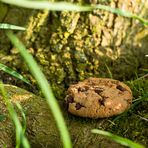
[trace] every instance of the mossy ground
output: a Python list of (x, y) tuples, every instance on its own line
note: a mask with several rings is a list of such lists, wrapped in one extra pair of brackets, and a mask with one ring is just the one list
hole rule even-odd
[(115, 124), (111, 124), (107, 129), (112, 132), (116, 134), (130, 139), (136, 142), (138, 142), (146, 146), (148, 146), (148, 139), (147, 141), (148, 133), (147, 125), (148, 123), (148, 101), (148, 80), (146, 80), (138, 79), (134, 81), (132, 80), (127, 82), (127, 83), (131, 88), (134, 96), (133, 103), (129, 111), (122, 114), (117, 117), (112, 118), (111, 121)]
[[(101, 148), (103, 147), (107, 148), (109, 146), (113, 148), (122, 148), (122, 146), (106, 138), (102, 138), (102, 136), (96, 135), (94, 135), (90, 133), (91, 129), (96, 128), (101, 129), (132, 140), (139, 143), (143, 144), (144, 146), (148, 146), (148, 142), (147, 138), (148, 134), (147, 127), (147, 121), (148, 123), (147, 117), (148, 107), (147, 109), (148, 103), (148, 80), (146, 79), (135, 79), (136, 80), (126, 81), (127, 85), (129, 85), (132, 90), (134, 98), (133, 99), (133, 103), (130, 109), (122, 114), (118, 116), (109, 118), (101, 119), (92, 119), (77, 117), (72, 115), (68, 113), (67, 112), (66, 108), (65, 108), (62, 100), (59, 101), (60, 106), (63, 111), (66, 122), (70, 131), (74, 147), (78, 147), (81, 145), (88, 147), (91, 145), (92, 147), (96, 147), (97, 143)], [(48, 108), (46, 108), (46, 106), (43, 102), (38, 104), (38, 103), (33, 104), (33, 101), (28, 101), (29, 105), (25, 105), (26, 107), (29, 106), (35, 106), (30, 110), (30, 114), (28, 110), (27, 116), (29, 115), (28, 119), (31, 120), (26, 124), (30, 125), (29, 127), (29, 131), (31, 131), (36, 135), (32, 141), (31, 135), (28, 135), (30, 140), (31, 144), (36, 147), (39, 143), (40, 148), (41, 146), (42, 148), (42, 144), (46, 143), (48, 146), (48, 144), (52, 147), (54, 147), (53, 143), (51, 142), (59, 140), (57, 136), (56, 137), (54, 136), (58, 134), (54, 131), (56, 130), (54, 122), (50, 120), (46, 116), (46, 115), (42, 117), (38, 116), (38, 112), (40, 112), (48, 114)], [(41, 132), (38, 128), (39, 125), (42, 130), (43, 127), (45, 133)], [(58, 141), (56, 145), (61, 147), (60, 141)], [(40, 109), (36, 109), (37, 105), (42, 106)], [(48, 142), (48, 138), (51, 138), (53, 141)], [(32, 116), (32, 112), (36, 117), (37, 115), (36, 119)], [(50, 124), (50, 128), (46, 123), (49, 122)], [(31, 119), (36, 120), (37, 122), (33, 122)], [(15, 88), (13, 92), (12, 94), (15, 93)], [(18, 93), (20, 93), (19, 89), (18, 88)], [(6, 81), (9, 82), (9, 79)], [(47, 136), (47, 140), (45, 137)], [(40, 131), (41, 133), (37, 132)], [(40, 125), (37, 124), (40, 123)], [(32, 126), (32, 131), (31, 129)]]

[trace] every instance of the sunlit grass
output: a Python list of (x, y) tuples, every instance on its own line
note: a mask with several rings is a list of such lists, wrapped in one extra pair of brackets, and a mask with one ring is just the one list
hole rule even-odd
[(131, 148), (143, 148), (145, 147), (141, 145), (130, 140), (126, 138), (121, 137), (113, 134), (109, 132), (97, 129), (94, 129), (90, 131), (95, 134), (99, 134), (105, 136), (110, 139), (122, 145), (127, 146)]
[(105, 62), (105, 66), (107, 70), (109, 77), (109, 78), (113, 79), (113, 75), (110, 69), (106, 63)]
[(20, 74), (9, 67), (8, 67), (5, 65), (1, 63), (0, 64), (0, 70), (3, 70), (4, 72), (9, 74), (19, 79), (28, 84), (30, 84), (29, 80), (28, 80), (25, 78)]
[(22, 118), (22, 130), (23, 134), (25, 134), (26, 128), (26, 117), (23, 109), (21, 105), (17, 102), (16, 101), (16, 105), (20, 112), (21, 112)]
[(19, 26), (14, 25), (5, 23), (0, 23), (0, 29), (6, 29), (15, 30), (19, 30), (23, 31), (27, 29), (26, 28)]
[(49, 83), (48, 82), (44, 75), (41, 71), (35, 60), (33, 59), (32, 55), (28, 53), (25, 47), (12, 32), (7, 32), (7, 35), (13, 44), (19, 51), (21, 55), (24, 59), (28, 66), (32, 74), (35, 78), (36, 79), (39, 86), (42, 92), (45, 97), (55, 119), (59, 130), (61, 135), (61, 137), (63, 144), (64, 148), (71, 148), (72, 146), (69, 134), (63, 117), (57, 101), (56, 98), (55, 98)]
[(25, 131), (22, 127), (16, 112), (15, 111), (13, 106), (11, 102), (9, 96), (8, 98), (8, 93), (6, 91), (2, 82), (0, 82), (0, 90), (2, 95), (7, 108), (11, 118), (15, 126), (16, 130), (16, 148), (19, 148), (21, 144), (24, 148), (30, 148), (29, 142), (28, 141), (24, 134), (25, 132)]
[(148, 80), (147, 80), (140, 78), (139, 80), (138, 76), (135, 80), (128, 81), (126, 82), (129, 87), (131, 88), (133, 96), (133, 99), (132, 104), (129, 110), (126, 111), (116, 117), (112, 120), (114, 122), (118, 120), (124, 116), (126, 116), (129, 112), (133, 112), (139, 104), (143, 102), (147, 102), (148, 100)]

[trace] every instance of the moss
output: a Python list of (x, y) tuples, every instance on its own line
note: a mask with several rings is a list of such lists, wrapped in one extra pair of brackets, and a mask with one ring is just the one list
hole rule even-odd
[[(20, 103), (22, 106), (24, 110), (26, 117), (27, 123), (26, 134), (32, 147), (39, 147), (41, 148), (46, 146), (47, 147), (62, 147), (62, 144), (60, 140), (58, 131), (57, 130), (55, 122), (47, 105), (45, 100), (26, 91), (17, 87), (10, 85), (5, 85), (5, 88), (9, 94), (9, 96), (14, 106), (16, 101)], [(108, 124), (107, 120), (95, 120), (80, 118), (70, 115), (67, 112), (61, 101), (59, 101), (59, 104), (61, 108), (64, 115), (65, 120), (68, 126), (74, 147), (83, 147), (81, 146), (88, 147), (90, 146), (97, 147), (99, 143), (102, 147), (106, 147), (110, 146), (112, 148), (116, 147), (121, 148), (123, 147), (119, 145), (100, 136), (95, 135), (90, 132), (92, 128), (100, 128), (104, 129)], [(15, 147), (15, 130), (14, 125), (8, 117), (7, 120), (0, 121), (0, 125), (2, 129), (0, 135), (2, 134), (3, 135), (0, 141), (0, 146), (4, 147), (3, 146), (4, 142), (7, 146), (14, 147)], [(0, 108), (1, 114), (3, 114), (8, 115), (7, 111), (3, 102), (2, 101), (2, 96), (0, 96)], [(18, 110), (19, 119), (21, 120), (21, 115)]]
[[(148, 91), (148, 81), (146, 80), (144, 80), (140, 79), (142, 80), (137, 80), (129, 82), (128, 83), (130, 86), (132, 90), (134, 98), (133, 104), (131, 108), (127, 113), (123, 113), (123, 114), (111, 120), (115, 123), (114, 125), (110, 125), (107, 129), (116, 134), (130, 139), (134, 141), (142, 144), (146, 147), (148, 146), (147, 135), (147, 116), (148, 108), (147, 110), (148, 101), (147, 103)], [(142, 100), (137, 100), (136, 102), (136, 99), (140, 99)]]
[(4, 3), (0, 3), (0, 22), (2, 22), (7, 13), (8, 9), (8, 6), (3, 4)]
[[(113, 133), (117, 135), (119, 135), (126, 138), (131, 139), (131, 140), (146, 146), (148, 145), (147, 140), (147, 121), (141, 118), (147, 118), (146, 116), (147, 108), (146, 110), (148, 104), (147, 102), (143, 102), (135, 108), (139, 111), (138, 112), (136, 111), (129, 112), (128, 114), (115, 121), (115, 125), (113, 125), (109, 128), (107, 129)], [(142, 111), (141, 109), (142, 107)], [(140, 113), (140, 117), (139, 115)], [(144, 108), (146, 109), (143, 109)]]
[[(122, 148), (122, 146), (118, 144), (99, 135), (95, 135), (90, 132), (92, 128), (97, 128), (110, 131), (115, 134), (120, 136), (125, 137), (142, 144), (147, 146), (147, 122), (140, 117), (147, 118), (147, 102), (143, 101), (133, 108), (128, 112), (121, 116), (103, 119), (93, 119), (83, 118), (77, 117), (67, 113), (65, 105), (62, 100), (58, 102), (60, 106), (69, 130), (74, 147), (83, 147), (81, 146), (87, 147), (91, 146), (95, 147), (99, 146), (104, 147), (118, 148)], [(45, 99), (39, 97), (27, 91), (11, 85), (5, 85), (5, 88), (9, 94), (10, 98), (14, 105), (16, 101), (20, 102), (25, 112), (27, 121), (27, 125), (26, 134), (29, 140), (32, 147), (45, 147), (45, 145), (48, 147), (62, 147), (62, 144), (60, 140), (58, 131), (54, 120), (52, 116), (48, 106), (46, 103)], [(1, 133), (3, 135), (0, 141), (0, 145), (4, 144), (4, 143), (13, 147), (15, 146), (15, 130), (14, 126), (9, 118), (6, 119), (0, 122), (0, 125), (3, 129)], [(0, 110), (2, 115), (7, 115), (7, 111), (0, 95)], [(21, 119), (21, 115), (18, 111), (19, 118)]]

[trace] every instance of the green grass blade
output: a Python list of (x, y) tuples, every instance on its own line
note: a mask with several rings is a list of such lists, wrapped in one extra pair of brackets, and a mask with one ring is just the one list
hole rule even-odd
[(25, 0), (0, 0), (1, 1), (5, 3), (14, 5), (27, 8), (36, 9), (45, 9), (57, 11), (67, 10), (70, 11), (88, 11), (92, 10), (92, 7), (90, 6), (82, 6), (66, 2), (57, 2), (41, 1)]
[(30, 81), (25, 78), (20, 74), (10, 68), (5, 65), (1, 63), (0, 64), (0, 69), (9, 74), (19, 79), (28, 84), (31, 84), (28, 82)]
[(142, 71), (147, 72), (148, 72), (148, 69), (141, 69)]
[(144, 25), (148, 25), (148, 21), (143, 18), (141, 18), (141, 17), (126, 10), (119, 9), (117, 8), (113, 8), (109, 6), (101, 5), (96, 5), (95, 8), (96, 8), (108, 11), (109, 12), (122, 16), (131, 18), (136, 19), (143, 23)]
[(27, 29), (25, 28), (20, 26), (12, 25), (13, 24), (0, 23), (0, 29), (4, 29), (17, 30), (22, 30), (23, 31)]
[(55, 119), (59, 130), (61, 135), (62, 143), (63, 141), (64, 148), (71, 148), (72, 146), (69, 134), (63, 117), (59, 107), (58, 104), (57, 100), (55, 98), (49, 83), (48, 82), (44, 75), (41, 71), (35, 60), (33, 58), (27, 51), (25, 47), (12, 32), (7, 32), (7, 35), (11, 41), (18, 49), (21, 55), (25, 60), (26, 64), (27, 63), (30, 70), (37, 81), (41, 89), (43, 94), (45, 97)]
[(95, 8), (96, 8), (108, 11), (112, 13), (113, 13), (126, 17), (133, 17), (133, 14), (127, 11), (121, 9), (109, 7), (110, 6), (100, 5), (96, 5)]
[(126, 17), (127, 17), (139, 20), (141, 22), (145, 25), (148, 25), (148, 21), (135, 14), (132, 13), (125, 10), (109, 7), (111, 6), (101, 5), (99, 4), (94, 6), (90, 5), (84, 6), (85, 5), (81, 5), (65, 2), (56, 2), (42, 1), (20, 0), (0, 0), (1, 1), (5, 3), (14, 5), (27, 8), (36, 9), (45, 9), (55, 11), (66, 11), (64, 10), (71, 11), (91, 11), (95, 9), (99, 9), (103, 10), (119, 15)]
[(21, 112), (22, 116), (22, 128), (23, 134), (25, 134), (26, 128), (26, 117), (22, 107), (17, 101), (16, 104), (16, 105), (20, 112)]
[(126, 138), (121, 137), (113, 134), (109, 132), (97, 129), (94, 129), (90, 131), (95, 134), (99, 134), (105, 136), (106, 136), (110, 139), (113, 140), (122, 145), (127, 146), (131, 148), (143, 148), (145, 147), (141, 145), (130, 140)]
[(8, 95), (6, 91), (2, 82), (0, 82), (0, 90), (4, 100), (6, 104), (6, 106), (10, 115), (10, 116), (12, 119), (16, 128), (16, 148), (19, 148), (21, 143), (22, 143), (23, 147), (26, 148), (30, 148), (30, 147), (29, 143), (27, 139), (23, 133), (22, 127), (17, 115), (13, 107), (12, 102), (11, 104), (9, 97), (8, 99)]
[(105, 62), (105, 65), (109, 75), (109, 78), (113, 79), (113, 76), (111, 71), (107, 64)]

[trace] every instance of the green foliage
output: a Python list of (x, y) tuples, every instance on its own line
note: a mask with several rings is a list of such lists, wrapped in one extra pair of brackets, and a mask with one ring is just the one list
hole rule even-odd
[(140, 97), (141, 95), (141, 98), (144, 94), (148, 93), (148, 80), (144, 79), (144, 76), (140, 77), (138, 79), (138, 77), (134, 80), (128, 81), (127, 83), (130, 87), (133, 93), (133, 95), (136, 99), (138, 95)]
[(14, 25), (10, 24), (2, 23), (0, 23), (0, 29), (6, 29), (15, 30), (19, 30), (23, 31), (27, 29), (26, 28)]
[(106, 131), (95, 129), (94, 128), (91, 132), (95, 134), (100, 134), (104, 136), (106, 136), (110, 139), (113, 140), (122, 145), (127, 146), (131, 148), (143, 148), (145, 147), (141, 145), (130, 140), (129, 139), (118, 136)]
[(21, 112), (22, 116), (22, 128), (23, 134), (25, 134), (26, 128), (26, 117), (22, 107), (17, 101), (16, 104), (16, 105), (20, 112)]
[(0, 69), (9, 74), (19, 79), (28, 84), (31, 84), (28, 82), (30, 81), (25, 78), (20, 74), (10, 68), (5, 65), (0, 63)]
[[(148, 101), (148, 80), (144, 80), (141, 76), (141, 78), (137, 78), (136, 80), (128, 82), (128, 83), (130, 86), (132, 90), (133, 94), (135, 98), (133, 101), (133, 103), (130, 109), (131, 110), (134, 108), (140, 103), (144, 101)], [(138, 98), (136, 97), (139, 96)]]
[(65, 122), (57, 102), (56, 98), (55, 98), (49, 83), (48, 82), (44, 75), (41, 71), (35, 60), (33, 59), (32, 55), (30, 55), (27, 51), (25, 47), (12, 32), (7, 32), (7, 35), (16, 48), (18, 49), (21, 55), (24, 59), (33, 75), (37, 81), (37, 82), (40, 87), (42, 92), (45, 97), (55, 119), (60, 132), (64, 148), (70, 148), (72, 147), (70, 138)]
[(113, 79), (113, 76), (111, 71), (107, 64), (105, 62), (105, 66), (107, 70), (109, 77), (109, 78)]
[(6, 106), (10, 115), (10, 116), (12, 119), (16, 128), (16, 148), (19, 148), (21, 144), (22, 144), (24, 148), (30, 148), (29, 142), (28, 141), (24, 134), (22, 127), (16, 112), (15, 111), (13, 106), (8, 97), (8, 95), (1, 81), (0, 84), (0, 90), (3, 97), (4, 101), (6, 104)]

